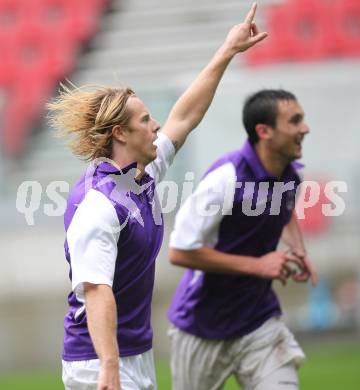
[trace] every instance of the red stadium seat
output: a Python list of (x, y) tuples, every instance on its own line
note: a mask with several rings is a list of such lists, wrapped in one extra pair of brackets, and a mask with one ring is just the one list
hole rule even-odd
[(75, 48), (71, 45), (67, 45), (61, 44), (53, 50), (48, 52), (41, 66), (44, 72), (48, 75), (50, 79), (57, 81), (62, 79), (66, 75), (74, 71), (75, 67), (76, 57), (76, 53)]
[(251, 63), (260, 63), (286, 61), (297, 61), (321, 59), (328, 55), (332, 49), (333, 41), (329, 39), (332, 29), (332, 23), (327, 14), (328, 12), (321, 1), (315, 0), (295, 0), (284, 5), (271, 7), (267, 14), (269, 37), (261, 48), (260, 44), (258, 53), (254, 50), (249, 55), (249, 59)]
[(322, 1), (314, 0), (297, 0), (292, 7), (288, 7), (288, 12), (282, 24), (283, 31), (282, 34), (287, 37), (286, 40), (288, 45), (287, 50), (288, 58), (294, 60), (314, 60), (324, 58), (331, 50), (332, 42), (330, 38), (332, 24), (327, 15), (327, 10)]
[(319, 60), (334, 57), (347, 57), (360, 56), (360, 0), (291, 0), (281, 5), (270, 7), (266, 14), (267, 24), (266, 28), (269, 32), (269, 38), (262, 44), (247, 53), (248, 63), (255, 64), (285, 61), (298, 61)]
[(46, 27), (47, 31), (51, 34), (55, 32), (60, 35), (65, 39), (84, 42), (92, 36), (96, 32), (99, 16), (102, 9), (99, 0), (77, 0), (72, 2), (61, 0), (36, 0), (41, 6), (41, 19), (49, 21), (53, 20), (53, 23), (42, 23), (42, 27)]
[(337, 54), (340, 56), (360, 56), (360, 4), (359, 0), (351, 0), (343, 1), (337, 0), (334, 5), (334, 14), (336, 17), (337, 22), (334, 26), (334, 34), (338, 44), (337, 49)]
[[(269, 25), (271, 32), (270, 37), (273, 36), (273, 42), (272, 49), (275, 50), (275, 57), (279, 60), (284, 60), (289, 59), (290, 55), (290, 51), (293, 44), (292, 39), (292, 33), (289, 31), (292, 27), (288, 20), (290, 17), (291, 10), (286, 7), (274, 7), (269, 15)], [(283, 33), (285, 29), (287, 29), (287, 33)], [(278, 22), (281, 21), (281, 23)]]
[(21, 19), (21, 15), (23, 14), (23, 9), (21, 6), (22, 2), (19, 0), (0, 0), (0, 30), (4, 30), (8, 29), (13, 30), (16, 26), (17, 22)]
[(3, 87), (10, 87), (16, 78), (18, 74), (17, 61), (15, 60), (14, 51), (13, 47), (9, 41), (3, 41), (0, 47), (1, 52), (2, 56), (0, 63), (0, 85)]
[(287, 10), (283, 7), (277, 6), (279, 7), (274, 7), (268, 10), (267, 15), (268, 24), (266, 29), (270, 34), (266, 41), (253, 48), (248, 54), (247, 58), (249, 63), (253, 65), (257, 64), (280, 61), (287, 57), (287, 48), (290, 43), (286, 42), (287, 38), (282, 32), (282, 25), (276, 21), (283, 20), (286, 16)]
[(12, 38), (17, 32), (25, 16), (23, 10), (20, 10), (17, 5), (18, 1), (7, 0), (7, 1), (0, 0), (0, 41), (1, 53), (3, 56), (3, 48), (9, 47), (9, 42)]
[(32, 72), (34, 78), (39, 72), (43, 77), (47, 77), (55, 80), (59, 80), (74, 69), (76, 43), (70, 40), (61, 39), (59, 35), (44, 34), (42, 30), (37, 26), (31, 28), (27, 28), (20, 32), (17, 36), (15, 48), (15, 53), (20, 71), (28, 73)]
[(97, 29), (98, 22), (100, 10), (97, 6), (93, 7), (88, 7), (86, 12), (83, 11), (84, 7), (80, 7), (81, 0), (78, 6), (78, 12), (74, 12), (69, 19), (67, 28), (70, 35), (74, 38), (82, 42), (86, 42), (89, 38), (94, 35)]
[(7, 152), (12, 155), (17, 155), (22, 152), (26, 142), (28, 132), (30, 129), (30, 125), (33, 121), (34, 118), (31, 114), (31, 112), (26, 105), (22, 102), (18, 102), (12, 98), (11, 102), (5, 107), (4, 112), (4, 123), (3, 140), (6, 147)]
[(74, 70), (76, 54), (80, 45), (86, 42), (96, 31), (99, 16), (107, 0), (0, 0), (0, 51), (2, 55), (0, 66), (0, 85), (6, 96), (6, 103), (2, 128), (0, 129), (4, 134), (5, 149), (11, 154), (20, 152), (25, 144), (25, 138), (33, 120), (38, 118), (44, 107), (44, 102), (50, 95), (56, 84)]
[(4, 133), (4, 139), (7, 152), (13, 155), (21, 153), (26, 145), (27, 137), (31, 129), (31, 125), (44, 111), (45, 107), (45, 103), (55, 86), (51, 83), (46, 84), (43, 79), (30, 78), (25, 75), (18, 79), (16, 83), (11, 90), (10, 98), (5, 108)]

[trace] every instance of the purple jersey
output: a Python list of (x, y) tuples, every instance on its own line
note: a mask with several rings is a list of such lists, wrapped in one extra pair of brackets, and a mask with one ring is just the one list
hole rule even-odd
[[(225, 253), (258, 257), (276, 249), (284, 226), (289, 222), (295, 205), (295, 193), (300, 180), (296, 170), (301, 164), (293, 163), (288, 166), (282, 178), (278, 180), (265, 170), (250, 143), (246, 142), (242, 149), (226, 155), (214, 163), (206, 173), (195, 192), (189, 197), (177, 215), (175, 226), (170, 239), (170, 246), (177, 249), (190, 250), (207, 246)], [(226, 339), (240, 337), (254, 330), (271, 317), (281, 315), (281, 309), (270, 280), (245, 275), (210, 273), (189, 269), (185, 273), (176, 292), (169, 310), (169, 319), (177, 327), (187, 332), (206, 339)], [(281, 197), (275, 196), (281, 185), (284, 189)]]
[(93, 359), (97, 358), (88, 330), (84, 299), (83, 283), (106, 284), (112, 287), (117, 307), (117, 337), (120, 356), (129, 356), (143, 353), (152, 348), (152, 330), (150, 321), (155, 261), (161, 245), (163, 236), (162, 215), (156, 215), (160, 209), (154, 210), (154, 195), (155, 185), (162, 179), (174, 156), (174, 148), (168, 137), (160, 133), (157, 142), (157, 159), (146, 167), (146, 172), (139, 181), (135, 181), (136, 162), (120, 170), (108, 162), (101, 162), (83, 176), (70, 193), (65, 218), (65, 227), (67, 234), (65, 245), (66, 258), (70, 265), (70, 278), (72, 282), (72, 291), (68, 296), (69, 310), (64, 320), (64, 340), (63, 359), (68, 361)]

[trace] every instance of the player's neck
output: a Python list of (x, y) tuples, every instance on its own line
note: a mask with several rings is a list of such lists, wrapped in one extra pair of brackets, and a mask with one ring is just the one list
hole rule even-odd
[(145, 170), (145, 165), (142, 163), (138, 161), (135, 160), (137, 159), (133, 156), (124, 148), (123, 150), (117, 149), (113, 150), (113, 154), (112, 159), (118, 167), (123, 168), (127, 167), (127, 166), (136, 162), (138, 171), (138, 173), (135, 178), (137, 180), (141, 179), (144, 174)]
[(277, 178), (280, 179), (289, 163), (290, 162), (285, 159), (279, 154), (275, 153), (264, 144), (259, 142), (259, 143), (255, 144), (255, 150), (257, 155), (266, 171)]

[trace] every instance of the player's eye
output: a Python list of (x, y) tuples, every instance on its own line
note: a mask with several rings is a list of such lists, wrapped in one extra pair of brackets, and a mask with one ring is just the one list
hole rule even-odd
[(303, 116), (299, 114), (300, 115), (295, 115), (295, 116), (291, 118), (289, 122), (293, 124), (297, 124), (301, 123), (302, 119), (303, 121)]

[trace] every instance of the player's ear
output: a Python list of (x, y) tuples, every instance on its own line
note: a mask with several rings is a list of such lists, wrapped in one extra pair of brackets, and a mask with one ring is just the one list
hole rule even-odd
[(113, 138), (117, 140), (118, 142), (125, 143), (127, 142), (128, 130), (125, 126), (117, 125), (116, 125), (111, 129)]
[(273, 130), (271, 127), (265, 124), (258, 124), (255, 126), (255, 130), (260, 140), (267, 140), (271, 138)]

